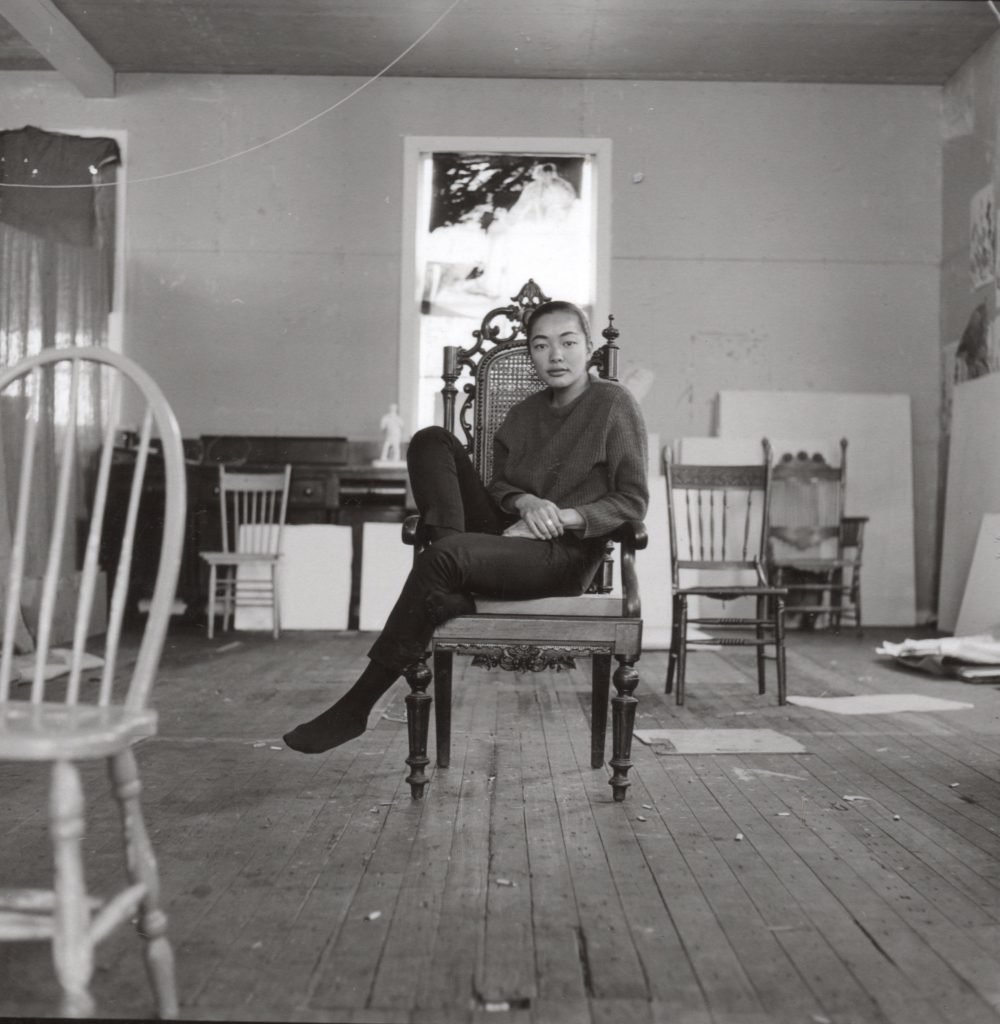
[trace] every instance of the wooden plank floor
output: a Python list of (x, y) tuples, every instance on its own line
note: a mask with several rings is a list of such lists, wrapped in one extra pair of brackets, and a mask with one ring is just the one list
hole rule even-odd
[[(771, 728), (800, 741), (805, 754), (661, 755), (637, 742), (628, 800), (614, 804), (606, 770), (589, 769), (587, 665), (562, 673), (505, 677), (458, 665), (451, 769), (432, 772), (426, 799), (415, 804), (405, 783), (404, 684), (393, 689), (364, 737), (326, 756), (304, 757), (282, 748), (280, 734), (334, 700), (362, 667), (370, 636), (345, 634), (228, 635), (211, 640), (180, 629), (169, 640), (156, 693), (162, 731), (139, 748), (146, 814), (159, 857), (185, 1019), (379, 1022), (508, 1022), (547, 1024), (826, 1024), (998, 1024), (1000, 1018), (1000, 687), (968, 685), (899, 670), (873, 654), (881, 632), (858, 637), (792, 633), (789, 640), (789, 693), (813, 696), (910, 692), (971, 702), (973, 710), (847, 717), (757, 696), (747, 653), (700, 653), (690, 662), (688, 704), (680, 710), (662, 692), (665, 654), (643, 656), (638, 725), (647, 728)], [(42, 885), (51, 865), (45, 818), (47, 777), (36, 768), (0, 764), (0, 882)], [(104, 1017), (149, 1017), (152, 1005), (134, 932), (121, 928), (100, 949), (92, 988)], [(47, 945), (0, 944), (0, 1016), (45, 1016), (59, 1012)], [(101, 766), (87, 766), (87, 871), (92, 890), (105, 891), (122, 876), (115, 814)]]

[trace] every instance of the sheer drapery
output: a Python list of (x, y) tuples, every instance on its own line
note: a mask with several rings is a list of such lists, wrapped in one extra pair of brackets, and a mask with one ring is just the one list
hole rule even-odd
[[(0, 365), (8, 366), (45, 348), (106, 344), (113, 299), (116, 177), (119, 152), (115, 140), (50, 133), (31, 127), (0, 133)], [(68, 415), (69, 376), (57, 371), (46, 376), (34, 393), (4, 398), (0, 410), (0, 489), (7, 504), (0, 517), (0, 587), (4, 587), (11, 542), (9, 524), (15, 508), (20, 451), (18, 439), (26, 414), (38, 417), (40, 441), (35, 472), (47, 485), (38, 489), (38, 505), (33, 509), (25, 556), (25, 575), (37, 576), (43, 563), (55, 485), (55, 454), (62, 425)], [(103, 410), (99, 371), (94, 369), (91, 377), (81, 380), (77, 423), (81, 423), (77, 456), (78, 516), (85, 518), (86, 479), (99, 436)], [(64, 553), (64, 572), (75, 569), (75, 552), (69, 547)]]

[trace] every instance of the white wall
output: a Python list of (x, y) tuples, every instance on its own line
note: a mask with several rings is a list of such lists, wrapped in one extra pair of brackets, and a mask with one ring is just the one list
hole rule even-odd
[(187, 435), (216, 432), (377, 434), (378, 417), (395, 394), (403, 139), (405, 135), (595, 136), (613, 140), (612, 296), (625, 359), (656, 371), (656, 382), (644, 405), (650, 429), (664, 438), (711, 432), (715, 392), (730, 388), (907, 392), (914, 400), (918, 605), (931, 606), (936, 523), (939, 278), (941, 234), (939, 88), (658, 82), (380, 79), (336, 111), (275, 144), (195, 173), (144, 181), (233, 154), (274, 136), (331, 105), (361, 83), (355, 79), (119, 75), (119, 98), (84, 101), (54, 75), (0, 74), (0, 127), (125, 128), (129, 134), (127, 347), (166, 387)]

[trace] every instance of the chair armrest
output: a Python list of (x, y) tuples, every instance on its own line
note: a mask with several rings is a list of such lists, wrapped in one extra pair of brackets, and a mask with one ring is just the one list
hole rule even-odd
[(641, 603), (635, 563), (635, 551), (647, 548), (648, 538), (644, 522), (636, 520), (629, 520), (607, 537), (620, 544), (620, 566), (623, 600), (623, 612), (626, 617), (636, 619), (641, 618)]
[(644, 522), (637, 520), (629, 520), (609, 535), (609, 539), (635, 550), (644, 550), (648, 544), (648, 535)]
[(421, 527), (421, 517), (418, 515), (410, 515), (405, 518), (402, 524), (402, 541), (405, 545), (417, 547), (422, 546)]

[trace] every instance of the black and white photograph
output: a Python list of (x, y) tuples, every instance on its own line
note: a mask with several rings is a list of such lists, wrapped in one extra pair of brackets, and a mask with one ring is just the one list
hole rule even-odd
[(1000, 0), (0, 0), (0, 1024), (93, 1019), (338, 1024), (1000, 1024), (1000, 244)]

